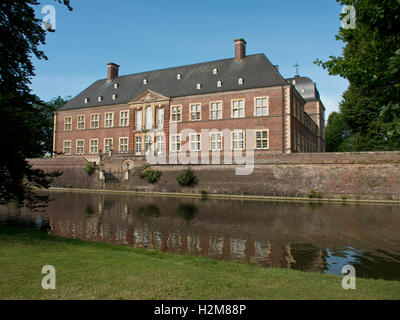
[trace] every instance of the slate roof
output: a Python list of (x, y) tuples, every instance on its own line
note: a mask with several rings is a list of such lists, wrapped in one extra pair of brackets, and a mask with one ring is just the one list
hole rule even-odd
[[(236, 62), (232, 58), (164, 69), (121, 76), (107, 83), (107, 79), (98, 80), (59, 109), (61, 111), (83, 108), (104, 106), (127, 103), (148, 89), (170, 98), (211, 93), (284, 85), (288, 83), (271, 63), (264, 54), (249, 55), (245, 57), (242, 62)], [(238, 78), (243, 78), (243, 85), (238, 84)], [(222, 81), (222, 87), (217, 87), (217, 81)], [(212, 74), (215, 67), (218, 71), (217, 75)], [(199, 82), (202, 86), (200, 90), (196, 89)], [(177, 74), (181, 74), (181, 80), (177, 80)], [(143, 79), (147, 79), (147, 85), (143, 84)], [(102, 102), (98, 101), (98, 96), (102, 96)], [(112, 99), (113, 94), (117, 95), (116, 100)], [(118, 88), (114, 88), (114, 83), (118, 83)], [(88, 103), (84, 103), (85, 98), (89, 99)]]
[(295, 77), (287, 79), (288, 82), (292, 84), (306, 102), (320, 100), (320, 95), (317, 89), (315, 84), (309, 77), (299, 76), (295, 76)]

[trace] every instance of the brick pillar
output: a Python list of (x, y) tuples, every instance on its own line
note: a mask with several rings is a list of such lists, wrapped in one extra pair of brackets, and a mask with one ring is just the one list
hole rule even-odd
[(134, 133), (135, 131), (135, 109), (130, 109), (129, 120), (129, 147), (128, 151), (132, 151), (134, 155), (135, 137)]
[(165, 149), (166, 155), (167, 157), (169, 154), (169, 140), (170, 140), (169, 136), (169, 132), (170, 114), (170, 106), (171, 105), (167, 104), (162, 105), (162, 106), (164, 110), (164, 123), (163, 127), (164, 133)]

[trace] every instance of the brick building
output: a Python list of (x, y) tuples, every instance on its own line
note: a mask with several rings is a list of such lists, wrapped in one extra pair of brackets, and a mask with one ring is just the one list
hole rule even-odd
[(58, 110), (54, 117), (54, 155), (84, 156), (87, 160), (98, 162), (100, 154), (126, 157), (133, 161), (142, 159), (150, 153), (168, 156), (185, 152), (192, 152), (209, 155), (215, 152), (245, 151), (250, 148), (254, 151), (255, 157), (262, 158), (264, 154), (303, 152), (325, 152), (324, 125), (324, 108), (314, 83), (308, 77), (283, 78), (276, 67), (268, 60), (264, 54), (246, 55), (246, 41), (238, 38), (235, 42), (235, 57), (226, 59), (122, 76), (119, 76), (119, 66), (113, 63), (108, 63), (108, 74), (106, 79), (98, 80)]

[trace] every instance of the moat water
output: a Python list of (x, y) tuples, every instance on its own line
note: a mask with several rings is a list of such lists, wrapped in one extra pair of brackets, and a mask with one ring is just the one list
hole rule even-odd
[(18, 210), (0, 210), (0, 218), (4, 223), (15, 224), (28, 221), (37, 228), (62, 237), (101, 242), (173, 253), (197, 255), (215, 259), (240, 262), (265, 267), (284, 268), (341, 275), (342, 267), (349, 264), (355, 267), (357, 277), (376, 278), (391, 280), (400, 280), (400, 206), (382, 205), (354, 205), (218, 200), (208, 200), (166, 197), (99, 194), (51, 193), (53, 200), (43, 212), (34, 213), (24, 209)]

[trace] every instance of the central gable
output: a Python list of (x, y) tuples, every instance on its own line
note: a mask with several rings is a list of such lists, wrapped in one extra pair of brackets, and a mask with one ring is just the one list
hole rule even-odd
[(138, 95), (130, 101), (127, 103), (132, 105), (136, 104), (151, 103), (164, 101), (168, 101), (170, 98), (165, 96), (161, 94), (148, 89)]

